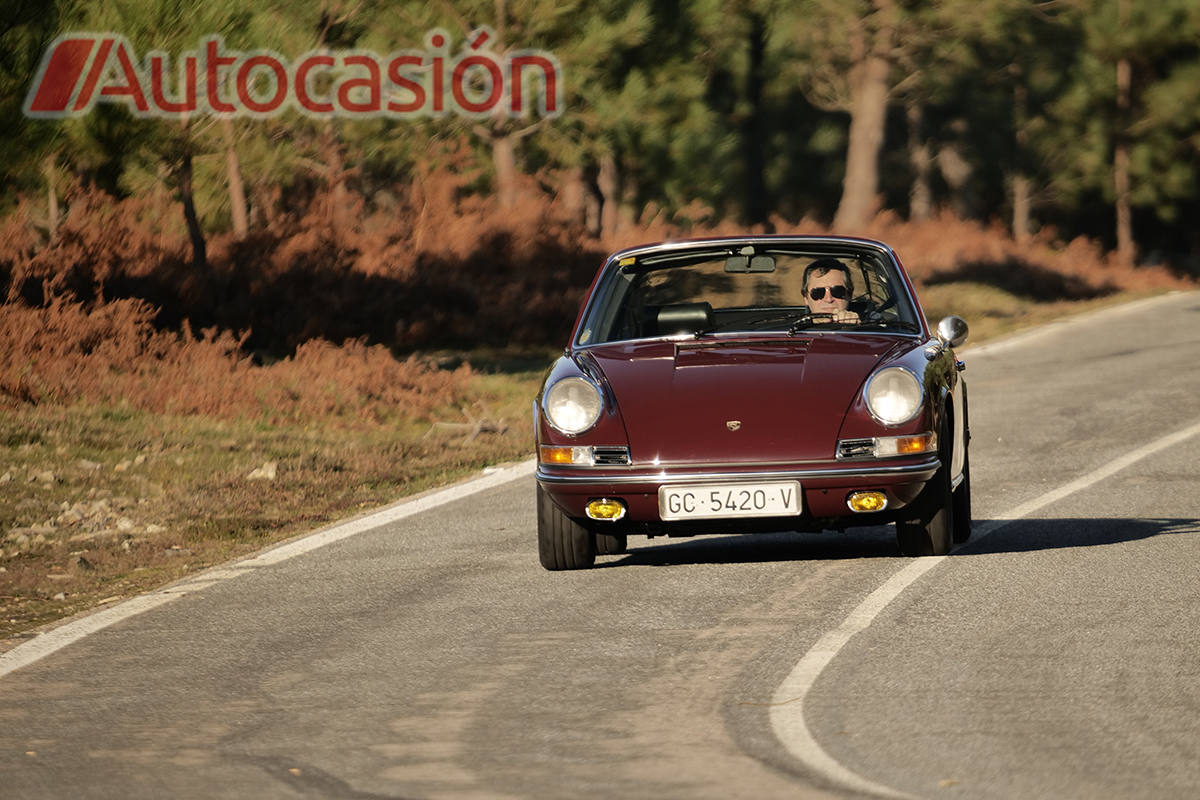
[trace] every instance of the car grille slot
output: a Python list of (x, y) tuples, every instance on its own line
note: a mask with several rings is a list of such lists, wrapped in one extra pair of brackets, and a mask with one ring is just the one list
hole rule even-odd
[(624, 446), (598, 446), (593, 448), (593, 461), (596, 466), (622, 466), (631, 464), (629, 452), (629, 448)]
[(875, 443), (873, 438), (866, 438), (864, 439), (856, 439), (840, 440), (838, 450), (838, 458), (842, 459), (868, 457), (875, 455), (874, 454)]

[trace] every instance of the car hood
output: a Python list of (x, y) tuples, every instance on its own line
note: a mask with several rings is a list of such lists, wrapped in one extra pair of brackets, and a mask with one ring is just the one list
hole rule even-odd
[(633, 463), (756, 463), (833, 459), (843, 418), (869, 373), (885, 358), (914, 345), (912, 338), (856, 334), (824, 334), (816, 336), (763, 340), (721, 340), (629, 342), (592, 347), (580, 356), (594, 363), (611, 389), (628, 433)]

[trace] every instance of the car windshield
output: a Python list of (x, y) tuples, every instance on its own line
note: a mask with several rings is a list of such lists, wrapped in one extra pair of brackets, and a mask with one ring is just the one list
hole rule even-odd
[[(648, 251), (619, 259), (609, 265), (590, 302), (576, 343), (581, 345), (666, 336), (716, 336), (752, 333), (834, 330), (885, 331), (919, 333), (918, 317), (893, 261), (885, 252), (873, 248), (823, 247), (758, 243), (700, 246), (696, 248)], [(831, 286), (821, 303), (811, 295), (821, 291), (817, 284)], [(837, 296), (839, 311), (831, 314), (829, 299)]]

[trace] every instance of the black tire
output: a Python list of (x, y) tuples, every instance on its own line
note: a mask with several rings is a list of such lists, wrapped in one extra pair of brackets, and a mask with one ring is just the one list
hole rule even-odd
[(596, 542), (592, 532), (569, 517), (560, 509), (539, 485), (537, 489), (538, 537), (539, 560), (546, 570), (584, 569), (593, 566), (596, 554)]
[(627, 549), (627, 536), (624, 534), (617, 534), (594, 532), (596, 555), (620, 555), (626, 553)]
[(950, 458), (952, 451), (949, 429), (949, 425), (943, 424), (940, 439), (942, 446), (939, 453), (941, 463), (937, 471), (912, 505), (915, 516), (907, 520), (899, 520), (896, 524), (897, 541), (902, 555), (911, 557), (947, 554), (953, 546), (954, 520), (954, 505), (950, 482)]

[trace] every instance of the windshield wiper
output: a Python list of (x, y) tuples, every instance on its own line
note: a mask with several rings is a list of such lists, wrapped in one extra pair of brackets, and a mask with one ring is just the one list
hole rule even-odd
[[(787, 332), (789, 336), (794, 334), (798, 328), (811, 323), (813, 315), (805, 306), (791, 311), (757, 318), (744, 324), (758, 326), (778, 322), (793, 321)], [(693, 335), (698, 338), (726, 328), (729, 324), (715, 324), (709, 327), (698, 330)]]
[(913, 333), (920, 333), (920, 327), (913, 323), (896, 320), (867, 320), (859, 323), (858, 327), (891, 330), (898, 330)]
[(801, 307), (794, 310), (760, 318), (753, 320), (753, 324), (758, 325), (767, 324), (775, 322), (792, 321), (792, 324), (788, 330), (789, 335), (794, 334), (796, 328), (811, 321), (812, 316), (807, 307)]
[[(790, 336), (794, 336), (802, 329), (813, 324), (815, 319), (821, 319), (823, 324), (827, 322), (832, 323), (832, 314), (824, 313), (814, 313), (805, 307), (786, 312), (762, 317), (752, 320), (748, 325), (760, 326), (778, 322), (791, 321), (786, 333)], [(913, 323), (896, 320), (863, 318), (853, 323), (838, 323), (848, 325), (855, 329), (896, 330), (913, 333), (920, 332), (919, 326)], [(729, 327), (728, 324), (717, 324), (695, 331), (693, 335), (698, 339)]]

